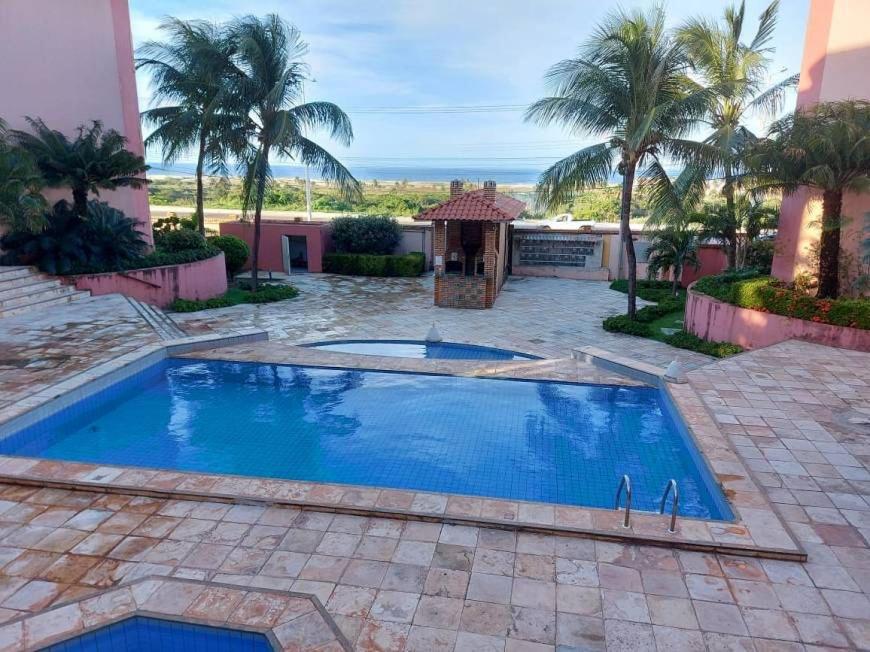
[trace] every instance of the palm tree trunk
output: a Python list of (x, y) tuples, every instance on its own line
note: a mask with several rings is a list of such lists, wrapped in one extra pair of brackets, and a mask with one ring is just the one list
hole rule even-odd
[(819, 281), (817, 297), (830, 299), (837, 298), (839, 291), (839, 272), (840, 226), (842, 203), (842, 191), (825, 191), (823, 195), (823, 206), (819, 253)]
[(737, 265), (737, 244), (736, 211), (733, 185), (734, 181), (731, 165), (726, 163), (724, 170), (725, 185), (723, 191), (726, 202), (726, 209), (727, 223), (723, 231), (728, 265), (730, 269), (736, 269)]
[(198, 230), (200, 234), (205, 235), (204, 218), (203, 183), (203, 171), (206, 143), (205, 132), (201, 129), (199, 141), (199, 147), (196, 171), (196, 180), (195, 217)]
[(79, 218), (83, 220), (87, 218), (88, 198), (88, 194), (87, 189), (73, 188), (72, 191), (74, 211)]
[(260, 172), (256, 179), (257, 186), (255, 202), (254, 223), (254, 231), (251, 272), (251, 287), (254, 292), (258, 290), (259, 255), (261, 232), (261, 217), (264, 200), (266, 179), (263, 171), (267, 166), (268, 150), (264, 144), (264, 161)]
[(675, 265), (673, 271), (672, 292), (675, 297), (678, 296), (678, 288), (682, 270), (680, 266)]
[(628, 284), (628, 299), (627, 314), (629, 319), (634, 320), (636, 313), (636, 291), (637, 279), (636, 256), (630, 224), (631, 203), (636, 164), (634, 161), (626, 161), (624, 171), (620, 211), (620, 229), (622, 236), (622, 242), (626, 253)]

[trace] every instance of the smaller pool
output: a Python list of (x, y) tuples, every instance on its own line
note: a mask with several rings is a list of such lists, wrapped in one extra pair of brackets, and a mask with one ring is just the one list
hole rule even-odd
[(467, 360), (531, 360), (540, 359), (539, 357), (508, 350), (483, 346), (444, 342), (431, 342), (408, 340), (336, 340), (302, 345), (307, 347), (339, 352), (394, 357)]
[(113, 651), (136, 652), (192, 652), (202, 650), (212, 652), (271, 652), (275, 649), (264, 634), (137, 615), (44, 648), (42, 652), (106, 652)]

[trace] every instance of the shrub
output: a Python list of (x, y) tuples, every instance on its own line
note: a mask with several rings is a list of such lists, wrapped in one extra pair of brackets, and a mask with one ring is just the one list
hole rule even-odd
[(224, 295), (205, 300), (193, 300), (177, 299), (169, 306), (170, 310), (177, 312), (193, 312), (201, 310), (228, 307), (244, 303), (256, 304), (273, 302), (295, 298), (298, 294), (298, 289), (288, 285), (264, 284), (259, 286), (256, 292), (247, 287), (240, 287), (231, 289)]
[(36, 233), (28, 231), (13, 231), (0, 238), (0, 246), (5, 252), (2, 258), (3, 264), (24, 264), (37, 266), (40, 270), (53, 274), (70, 274), (89, 269), (118, 269), (140, 257), (146, 246), (141, 233), (136, 230), (137, 223), (122, 212), (102, 202), (90, 201), (87, 208), (87, 219), (81, 219), (67, 201), (63, 200), (55, 204), (51, 211), (46, 214), (46, 229)]
[(425, 258), (423, 254), (418, 251), (402, 255), (376, 255), (341, 253), (324, 254), (323, 259), (324, 272), (349, 275), (383, 277), (409, 277), (418, 276), (424, 272)]
[[(637, 296), (642, 299), (648, 301), (659, 302), (668, 298), (673, 298), (672, 284), (668, 281), (650, 280), (637, 280)], [(628, 281), (625, 279), (619, 279), (611, 282), (610, 289), (624, 293), (628, 292)]]
[(611, 332), (617, 332), (642, 337), (650, 337), (653, 331), (647, 323), (639, 321), (630, 320), (627, 315), (616, 315), (608, 318), (604, 320), (603, 325), (604, 330)]
[(171, 253), (188, 250), (201, 249), (205, 248), (207, 244), (205, 239), (199, 232), (187, 229), (177, 229), (168, 231), (155, 233), (155, 248)]
[(240, 271), (246, 262), (250, 254), (250, 249), (245, 241), (235, 236), (229, 235), (224, 235), (220, 236), (214, 236), (207, 238), (208, 244), (217, 248), (224, 252), (227, 274), (231, 278)]
[(770, 274), (775, 250), (775, 244), (773, 240), (755, 240), (749, 244), (746, 256), (746, 264), (765, 274)]
[(663, 336), (663, 341), (675, 347), (694, 351), (719, 358), (727, 357), (739, 353), (744, 350), (738, 345), (727, 342), (707, 341), (702, 339), (697, 336), (686, 331), (680, 331), (674, 334)]
[(342, 253), (349, 253), (383, 255), (391, 255), (400, 242), (402, 233), (401, 228), (393, 217), (374, 215), (352, 217), (340, 217), (333, 220), (332, 240), (337, 250)]
[(696, 291), (740, 307), (815, 322), (870, 330), (870, 300), (864, 298), (819, 299), (787, 285), (776, 279), (768, 276), (758, 276), (756, 271), (754, 277), (731, 273), (699, 279), (694, 287)]

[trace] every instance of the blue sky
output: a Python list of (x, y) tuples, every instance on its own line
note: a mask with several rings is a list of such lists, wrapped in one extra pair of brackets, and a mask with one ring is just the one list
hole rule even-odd
[[(348, 149), (332, 143), (330, 150), (349, 164), (401, 164), (410, 159), (440, 167), (455, 157), (468, 164), (542, 167), (592, 141), (524, 123), (519, 111), (489, 111), (476, 113), (404, 114), (358, 113), (360, 108), (475, 105), (526, 105), (544, 94), (543, 74), (550, 65), (569, 56), (607, 13), (618, 7), (649, 7), (651, 0), (624, 0), (620, 3), (599, 0), (349, 0), (130, 0), (134, 45), (159, 36), (157, 26), (164, 15), (221, 21), (242, 13), (277, 13), (298, 27), (309, 45), (308, 62), (316, 82), (309, 86), (308, 98), (334, 101), (351, 114), (356, 138)], [(782, 0), (771, 75), (776, 79), (799, 70), (809, 0)], [(676, 24), (693, 15), (719, 16), (730, 2), (723, 0), (671, 0), (665, 4), (669, 22)], [(768, 0), (747, 0), (751, 29)], [(139, 95), (143, 109), (151, 103), (146, 77), (139, 76)]]

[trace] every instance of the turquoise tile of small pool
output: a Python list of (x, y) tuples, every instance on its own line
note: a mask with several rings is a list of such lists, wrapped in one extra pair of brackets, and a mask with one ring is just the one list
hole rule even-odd
[(445, 342), (426, 342), (406, 340), (339, 340), (341, 341), (321, 342), (303, 345), (307, 347), (336, 352), (394, 357), (465, 360), (530, 360), (539, 359), (538, 357), (498, 348)]
[(475, 378), (239, 362), (168, 359), (0, 441), (0, 453), (64, 460), (429, 491), (595, 507), (612, 508), (615, 490), (623, 473), (632, 479), (634, 509), (654, 511), (669, 478), (678, 480), (681, 515), (730, 520), (730, 510), (696, 449), (659, 390), (651, 388)]

